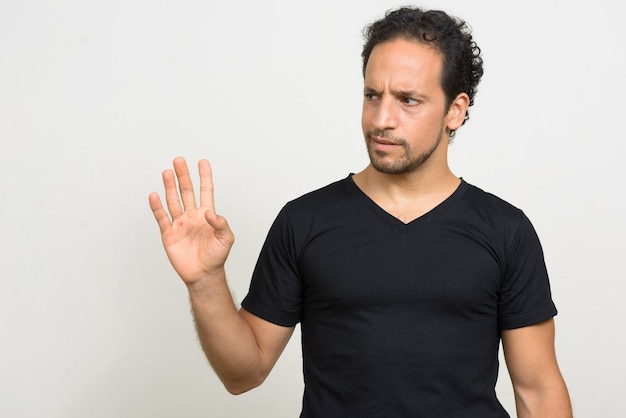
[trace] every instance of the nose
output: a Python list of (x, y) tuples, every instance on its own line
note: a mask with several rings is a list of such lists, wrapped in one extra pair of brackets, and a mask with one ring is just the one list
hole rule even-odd
[(377, 104), (372, 115), (371, 123), (376, 129), (383, 130), (396, 128), (398, 124), (398, 120), (397, 107), (394, 101), (387, 97), (383, 97)]

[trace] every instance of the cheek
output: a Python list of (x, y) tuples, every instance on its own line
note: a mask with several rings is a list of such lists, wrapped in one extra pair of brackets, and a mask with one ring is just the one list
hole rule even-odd
[(361, 119), (361, 124), (364, 131), (369, 124), (371, 120), (371, 113), (369, 109), (369, 107), (364, 104), (362, 108)]
[(409, 143), (419, 143), (431, 141), (433, 137), (437, 137), (442, 128), (443, 120), (437, 117), (430, 117), (426, 115), (422, 115), (417, 117), (406, 118), (401, 121), (402, 133)]

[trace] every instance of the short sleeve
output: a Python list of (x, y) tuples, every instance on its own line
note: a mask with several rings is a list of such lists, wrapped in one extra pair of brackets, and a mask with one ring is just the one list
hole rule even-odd
[(499, 303), (499, 324), (501, 329), (513, 329), (531, 325), (549, 319), (558, 313), (552, 299), (550, 285), (542, 248), (536, 232), (528, 218), (524, 214), (516, 227), (511, 231), (510, 236), (506, 241), (506, 262)]
[(269, 231), (261, 251), (254, 270), (248, 294), (241, 303), (242, 307), (257, 316), (270, 322), (283, 326), (295, 326), (300, 320), (302, 305), (302, 283), (298, 272), (297, 251), (294, 235), (294, 229), (289, 214), (288, 204), (280, 212)]

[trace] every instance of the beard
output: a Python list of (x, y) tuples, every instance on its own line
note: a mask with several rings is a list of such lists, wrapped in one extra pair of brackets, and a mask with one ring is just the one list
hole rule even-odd
[[(412, 151), (405, 138), (397, 137), (393, 136), (388, 130), (373, 130), (365, 133), (367, 150), (372, 167), (383, 174), (388, 174), (397, 175), (410, 173), (420, 168), (433, 154), (439, 145), (443, 137), (443, 126), (442, 126), (432, 147), (417, 155), (413, 155)], [(389, 140), (402, 147), (402, 155), (395, 159), (389, 159), (389, 154), (385, 152), (373, 150), (371, 145), (373, 136), (380, 137)]]

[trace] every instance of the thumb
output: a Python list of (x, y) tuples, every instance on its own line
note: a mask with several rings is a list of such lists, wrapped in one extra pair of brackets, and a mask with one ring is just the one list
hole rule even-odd
[(205, 219), (210, 226), (214, 229), (216, 237), (220, 239), (224, 240), (231, 244), (234, 242), (234, 237), (226, 219), (222, 216), (217, 215), (214, 211), (210, 210), (206, 210), (204, 214)]

